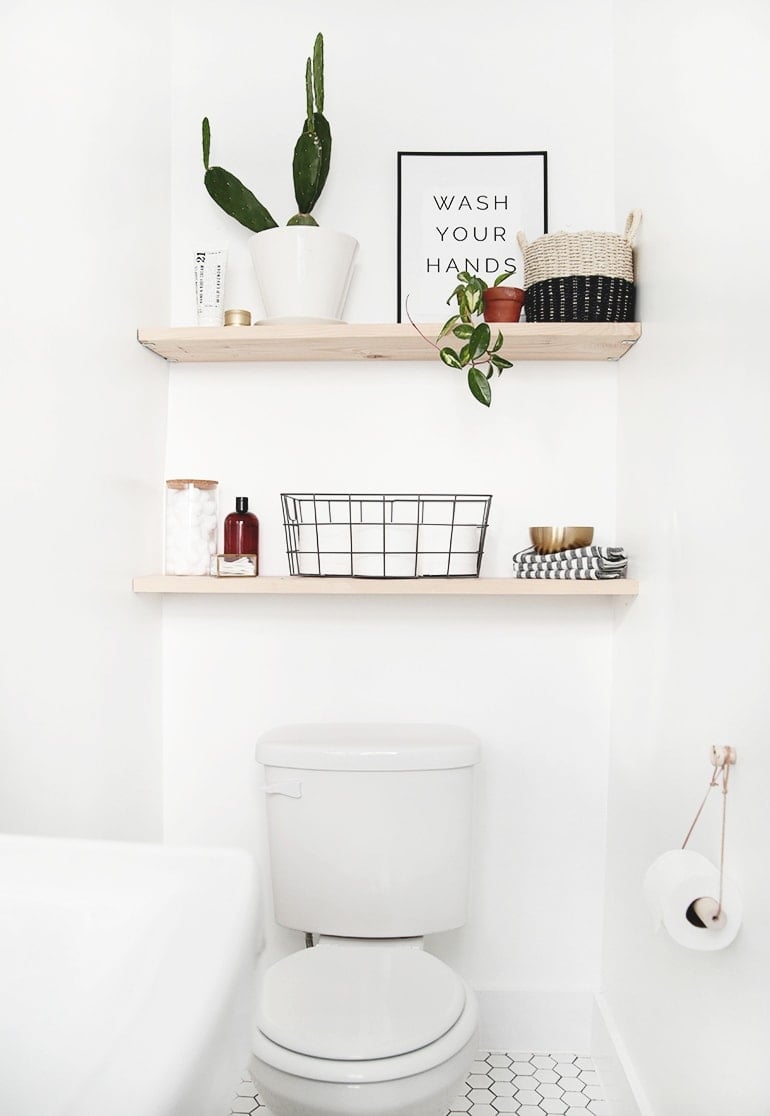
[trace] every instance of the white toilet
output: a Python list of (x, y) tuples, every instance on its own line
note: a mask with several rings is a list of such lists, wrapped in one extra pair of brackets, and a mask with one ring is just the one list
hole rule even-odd
[(423, 935), (462, 926), (466, 918), (473, 794), (473, 769), (479, 758), (479, 741), (469, 732), (440, 725), (288, 725), (265, 734), (257, 744), (257, 760), (265, 766), (267, 817), (275, 917), (278, 924), (319, 936), (316, 944), (274, 963), (263, 979), (251, 1070), (264, 1101), (277, 1116), (442, 1116), (464, 1080), (477, 1049), (478, 1009), (472, 990), (447, 965), (423, 949)]

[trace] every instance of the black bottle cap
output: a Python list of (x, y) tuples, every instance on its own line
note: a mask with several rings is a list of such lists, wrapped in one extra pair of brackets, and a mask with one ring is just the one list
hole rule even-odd
[(236, 497), (236, 512), (241, 513), (248, 512), (248, 497)]

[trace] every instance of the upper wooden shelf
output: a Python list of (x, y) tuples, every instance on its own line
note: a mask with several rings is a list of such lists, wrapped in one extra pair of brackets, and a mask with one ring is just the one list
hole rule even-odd
[[(167, 360), (174, 362), (317, 361), (354, 361), (377, 360), (421, 361), (438, 359), (437, 350), (422, 338), (410, 323), (376, 324), (341, 323), (337, 324), (258, 325), (247, 327), (185, 327), (138, 330), (139, 342)], [(502, 354), (513, 361), (569, 360), (590, 361), (620, 359), (641, 335), (640, 323), (500, 323), (505, 339)], [(435, 324), (419, 325), (426, 337), (435, 338), (442, 326)]]
[(638, 581), (629, 579), (593, 581), (548, 580), (505, 578), (419, 578), (395, 579), (281, 576), (235, 577), (151, 575), (134, 578), (133, 589), (135, 593), (238, 595), (345, 595), (518, 596), (637, 596), (639, 589)]

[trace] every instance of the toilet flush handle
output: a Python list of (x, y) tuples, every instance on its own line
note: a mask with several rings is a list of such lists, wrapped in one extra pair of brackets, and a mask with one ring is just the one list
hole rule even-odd
[(300, 798), (302, 795), (302, 785), (301, 780), (290, 780), (278, 781), (261, 787), (265, 794), (278, 794), (294, 798)]

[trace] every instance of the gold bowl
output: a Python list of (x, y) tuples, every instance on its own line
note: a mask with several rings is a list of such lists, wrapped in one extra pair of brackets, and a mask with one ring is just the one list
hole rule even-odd
[(586, 526), (538, 526), (529, 528), (531, 542), (538, 554), (546, 554), (554, 553), (568, 549), (589, 546), (592, 542), (595, 528)]

